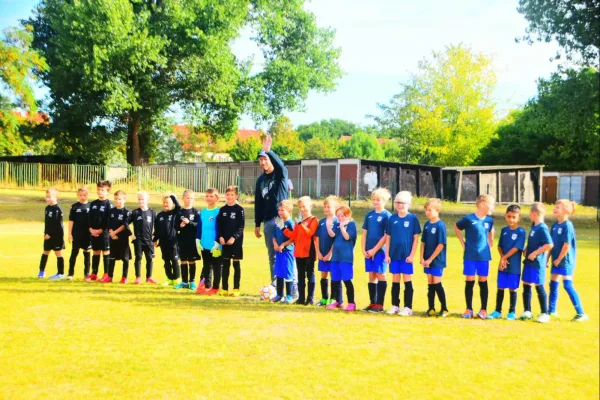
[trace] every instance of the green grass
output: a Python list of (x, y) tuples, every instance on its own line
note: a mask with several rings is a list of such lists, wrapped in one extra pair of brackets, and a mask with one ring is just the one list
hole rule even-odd
[[(88, 284), (81, 281), (82, 260), (77, 264), (77, 281), (48, 282), (35, 279), (43, 237), (43, 192), (0, 190), (0, 338), (0, 397), (5, 398), (246, 398), (525, 398), (599, 398), (598, 228), (594, 212), (583, 211), (575, 222), (578, 235), (578, 266), (575, 283), (591, 321), (579, 324), (569, 322), (575, 312), (561, 287), (559, 310), (561, 317), (544, 326), (531, 322), (462, 320), (455, 316), (464, 309), (462, 266), (458, 243), (451, 237), (448, 252), (449, 266), (443, 279), (453, 317), (445, 319), (406, 318), (329, 312), (320, 309), (268, 304), (258, 301), (258, 290), (269, 281), (264, 244), (252, 235), (252, 207), (248, 206), (245, 259), (242, 264), (242, 298), (205, 298), (160, 287)], [(355, 276), (358, 306), (367, 305), (366, 278), (357, 245)], [(416, 268), (414, 310), (426, 311), (426, 277)], [(448, 225), (473, 207), (444, 203), (444, 219)], [(65, 212), (75, 199), (74, 194), (64, 194), (60, 203)], [(494, 306), (496, 276), (490, 275), (490, 309)], [(164, 273), (159, 253), (156, 258), (155, 275), (162, 282)], [(55, 273), (56, 259), (51, 255), (46, 271)], [(361, 222), (367, 208), (356, 209), (355, 218)], [(500, 209), (496, 215), (498, 227), (502, 225)], [(539, 310), (535, 296), (532, 303), (535, 314)], [(152, 198), (154, 209), (159, 209), (158, 198)], [(523, 311), (520, 293), (517, 311)], [(480, 304), (476, 288), (475, 305)]]

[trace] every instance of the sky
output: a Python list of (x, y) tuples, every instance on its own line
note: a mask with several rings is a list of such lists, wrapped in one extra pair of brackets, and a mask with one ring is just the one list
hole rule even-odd
[[(431, 57), (433, 51), (443, 51), (447, 45), (462, 43), (476, 52), (482, 52), (491, 57), (497, 74), (497, 87), (495, 94), (498, 116), (505, 115), (509, 110), (522, 106), (537, 93), (537, 79), (549, 77), (557, 68), (557, 63), (549, 60), (557, 53), (557, 43), (536, 43), (531, 46), (525, 43), (516, 43), (515, 38), (524, 35), (527, 22), (516, 10), (517, 0), (329, 0), (311, 0), (306, 7), (314, 13), (319, 26), (332, 28), (336, 31), (334, 44), (342, 50), (340, 65), (344, 73), (334, 92), (328, 94), (310, 93), (303, 111), (286, 113), (295, 126), (332, 118), (344, 119), (362, 125), (372, 123), (366, 115), (378, 113), (377, 103), (388, 103), (392, 96), (400, 91), (400, 84), (406, 82), (411, 73), (417, 72), (418, 60)], [(0, 29), (18, 24), (18, 20), (29, 17), (37, 0), (0, 0)], [(245, 34), (233, 44), (234, 53), (241, 58), (259, 54), (258, 50)], [(249, 117), (243, 116), (239, 127), (252, 128), (257, 127)], [(42, 89), (37, 91), (41, 96), (46, 92)]]

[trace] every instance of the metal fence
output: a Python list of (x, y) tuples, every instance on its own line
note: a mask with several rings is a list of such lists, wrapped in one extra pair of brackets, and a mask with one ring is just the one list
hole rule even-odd
[(37, 189), (43, 189), (53, 186), (61, 190), (72, 191), (84, 185), (94, 185), (100, 180), (111, 180), (113, 188), (129, 191), (145, 190), (151, 193), (163, 193), (167, 191), (179, 192), (185, 189), (201, 192), (212, 186), (223, 193), (229, 185), (239, 184), (239, 170), (217, 169), (203, 167), (154, 165), (150, 166), (128, 167), (113, 167), (97, 165), (23, 163), (0, 162), (0, 188)]

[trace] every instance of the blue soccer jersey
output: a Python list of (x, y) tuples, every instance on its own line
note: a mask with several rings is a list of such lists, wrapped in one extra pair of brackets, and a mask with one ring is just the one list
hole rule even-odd
[(340, 262), (353, 264), (354, 251), (357, 235), (357, 229), (354, 221), (350, 221), (347, 225), (346, 230), (349, 236), (349, 240), (346, 240), (342, 235), (339, 222), (336, 222), (333, 229), (335, 236), (333, 244), (332, 262)]
[(390, 236), (390, 244), (389, 255), (391, 260), (399, 260), (404, 261), (411, 253), (414, 239), (414, 235), (422, 233), (418, 219), (414, 214), (409, 213), (405, 216), (401, 217), (397, 214), (392, 215), (388, 220), (388, 223), (386, 229), (386, 234)]
[(461, 230), (465, 230), (465, 241), (464, 260), (481, 261), (491, 261), (491, 253), (488, 241), (488, 232), (492, 231), (493, 227), (493, 219), (489, 216), (485, 216), (482, 220), (474, 213), (464, 217), (455, 224)]
[(519, 250), (507, 259), (507, 266), (504, 272), (512, 274), (520, 275), (521, 269), (521, 258), (525, 245), (526, 231), (522, 227), (518, 227), (512, 231), (508, 226), (502, 228), (498, 244), (504, 255), (514, 248)]
[[(552, 244), (553, 242), (548, 227), (544, 222), (537, 225), (532, 224), (531, 229), (529, 234), (525, 251), (525, 257), (547, 244)], [(543, 252), (536, 257), (535, 262), (528, 262), (528, 265), (535, 268), (546, 268), (547, 260), (547, 253)]]
[[(292, 219), (283, 222), (284, 226), (283, 228), (276, 227), (275, 234), (275, 238), (278, 245), (280, 245), (290, 239), (283, 234), (283, 229), (286, 229), (289, 231), (293, 231), (295, 225)], [(294, 245), (292, 241), (292, 243), (284, 247), (283, 251), (287, 252), (289, 251), (294, 252)]]
[(430, 264), (430, 268), (446, 268), (446, 249), (447, 239), (446, 226), (442, 220), (438, 220), (435, 224), (428, 221), (424, 225), (421, 240), (424, 247), (424, 259), (426, 260), (430, 258), (439, 244), (443, 244), (444, 246), (442, 250)]
[(551, 236), (554, 246), (552, 250), (552, 259), (556, 260), (560, 254), (565, 243), (570, 244), (569, 250), (558, 266), (560, 268), (565, 268), (569, 270), (574, 268), (576, 264), (576, 247), (575, 230), (571, 221), (567, 220), (562, 223), (557, 222), (553, 224), (552, 229)]
[[(319, 238), (319, 249), (320, 253), (324, 256), (328, 254), (331, 249), (333, 242), (333, 238), (329, 236), (327, 229), (326, 223), (328, 218), (323, 218), (319, 223), (318, 227), (314, 235)], [(333, 218), (334, 227), (337, 222), (337, 218)]]
[[(389, 211), (385, 210), (379, 213), (373, 210), (366, 214), (362, 229), (367, 230), (366, 241), (366, 245), (365, 249), (369, 250), (376, 246), (379, 241), (384, 237), (388, 219), (392, 215)], [(382, 247), (377, 254), (384, 254), (384, 248)]]

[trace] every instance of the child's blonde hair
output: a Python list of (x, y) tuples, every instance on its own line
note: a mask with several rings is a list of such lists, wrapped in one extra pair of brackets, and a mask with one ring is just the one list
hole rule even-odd
[(389, 201), (391, 197), (391, 194), (389, 190), (385, 188), (381, 187), (376, 189), (371, 193), (371, 200), (375, 199), (379, 199), (384, 201), (385, 202)]
[(185, 189), (182, 195), (182, 197), (186, 196), (186, 194), (190, 194), (192, 196), (190, 197), (195, 197), (195, 194), (193, 190), (189, 189)]
[(348, 206), (344, 205), (340, 205), (336, 210), (336, 215), (340, 212), (345, 216), (349, 218), (353, 217), (352, 216), (352, 211)]
[(396, 194), (394, 202), (405, 202), (411, 204), (412, 202), (412, 194), (408, 191), (401, 191)]
[(232, 192), (236, 194), (234, 195), (238, 195), (238, 186), (236, 185), (231, 185), (229, 186), (228, 186), (225, 192), (225, 193), (229, 193)]
[(333, 196), (329, 196), (324, 199), (323, 205), (338, 205), (339, 203), (340, 202), (338, 197), (331, 195)]
[(485, 202), (495, 202), (495, 198), (491, 195), (487, 194), (483, 194), (476, 197), (476, 205), (478, 205)]
[(138, 191), (137, 194), (137, 198), (142, 197), (146, 199), (149, 199), (149, 195), (147, 191), (143, 190), (142, 191)]
[(441, 201), (439, 198), (429, 198), (424, 205), (424, 209), (427, 209), (428, 207), (435, 210), (439, 212), (441, 209), (442, 202)]
[(122, 190), (119, 190), (115, 192), (114, 195), (115, 198), (122, 195), (122, 196), (126, 197), (127, 196), (126, 192)]
[(82, 192), (89, 193), (89, 190), (87, 186), (83, 186), (79, 188), (77, 192), (78, 194)]
[(59, 190), (54, 187), (50, 187), (46, 190), (46, 194), (49, 194), (55, 196), (57, 198), (58, 198)]
[(206, 189), (205, 193), (208, 194), (213, 194), (217, 196), (219, 195), (218, 190), (215, 188), (209, 188), (207, 189)]
[(172, 193), (170, 192), (168, 192), (164, 194), (161, 197), (162, 201), (164, 201), (168, 199), (172, 199), (171, 198)]
[(546, 211), (545, 206), (543, 203), (539, 202), (534, 202), (531, 206), (531, 212), (535, 212), (536, 213), (540, 216), (543, 217), (546, 215)]
[(567, 199), (560, 199), (556, 201), (556, 204), (562, 204), (565, 211), (567, 215), (571, 215), (575, 213), (577, 203), (571, 200)]
[(297, 200), (297, 204), (302, 203), (307, 207), (310, 209), (311, 207), (312, 209), (312, 199), (308, 196), (302, 196)]
[(294, 212), (293, 211), (293, 203), (291, 200), (287, 199), (286, 200), (282, 200), (279, 204), (277, 209), (282, 208), (290, 213)]

